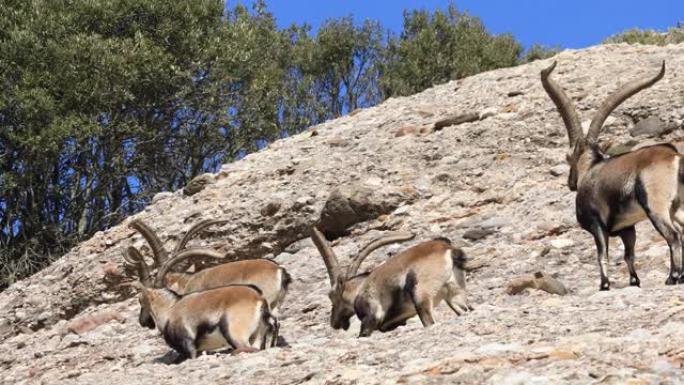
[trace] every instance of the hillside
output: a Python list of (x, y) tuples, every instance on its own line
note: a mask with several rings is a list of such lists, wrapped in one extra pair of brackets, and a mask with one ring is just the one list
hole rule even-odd
[[(171, 366), (159, 361), (169, 350), (157, 333), (138, 326), (138, 300), (104, 279), (121, 271), (122, 251), (132, 243), (141, 247), (142, 239), (126, 226), (131, 219), (81, 244), (45, 270), (0, 292), (0, 383), (129, 384), (187, 384), (194, 383), (287, 384), (474, 383), (509, 384), (599, 383), (604, 384), (680, 383), (684, 354), (684, 288), (664, 285), (669, 265), (666, 244), (647, 222), (637, 226), (637, 268), (643, 288), (627, 288), (628, 276), (619, 241), (612, 242), (610, 268), (613, 290), (599, 293), (593, 240), (575, 224), (574, 195), (567, 188), (567, 140), (563, 123), (539, 82), (539, 71), (555, 60), (560, 61), (555, 76), (577, 103), (582, 120), (589, 120), (594, 109), (618, 84), (656, 72), (661, 59), (668, 61), (665, 79), (618, 107), (601, 138), (604, 145), (653, 140), (646, 135), (633, 139), (628, 132), (643, 118), (656, 117), (675, 130), (664, 138), (676, 138), (684, 127), (684, 44), (663, 47), (608, 45), (561, 53), (553, 59), (486, 73), (441, 85), (409, 97), (397, 98), (318, 126), (222, 168), (203, 191), (189, 197), (180, 192), (160, 195), (138, 216), (157, 230), (169, 249), (192, 223), (204, 218), (225, 218), (229, 223), (192, 244), (217, 244), (232, 257), (274, 256), (295, 278), (282, 312), (281, 334), (289, 345), (249, 355), (213, 355)], [(342, 260), (385, 230), (409, 230), (419, 234), (416, 241), (439, 235), (448, 237), (485, 266), (467, 275), (468, 298), (476, 310), (458, 318), (443, 304), (436, 310), (437, 325), (424, 330), (417, 319), (394, 331), (357, 340), (358, 322), (345, 332), (329, 328), (328, 280), (321, 258), (306, 235), (332, 190), (345, 186), (370, 192), (370, 198), (388, 213), (354, 226), (352, 236), (341, 238), (335, 249)], [(565, 297), (534, 291), (511, 297), (503, 291), (511, 280), (538, 271), (556, 275), (571, 291)], [(119, 314), (119, 318), (79, 335), (67, 331), (68, 321), (92, 314)], [(450, 115), (478, 113), (478, 120), (431, 131), (434, 123)], [(364, 266), (369, 267), (404, 246), (392, 246), (374, 254)]]

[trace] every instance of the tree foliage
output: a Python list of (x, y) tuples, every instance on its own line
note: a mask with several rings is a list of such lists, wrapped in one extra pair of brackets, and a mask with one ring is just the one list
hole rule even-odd
[(390, 38), (382, 68), (381, 85), (384, 96), (407, 95), (415, 93), (437, 84), (465, 77), (492, 69), (517, 65), (523, 47), (509, 34), (496, 36), (489, 34), (479, 18), (459, 12), (452, 3), (445, 11), (437, 10), (433, 13), (423, 10), (405, 11), (403, 29), (399, 37), (394, 36)]
[(612, 36), (605, 40), (604, 44), (624, 43), (631, 44), (662, 45), (673, 44), (678, 44), (684, 42), (684, 26), (680, 21), (676, 26), (668, 29), (668, 31), (664, 32), (648, 29), (643, 30), (636, 28), (625, 31)]
[(546, 59), (556, 55), (562, 50), (557, 47), (547, 47), (543, 45), (539, 44), (533, 44), (523, 55), (520, 60), (521, 64), (528, 63), (533, 62), (533, 61)]

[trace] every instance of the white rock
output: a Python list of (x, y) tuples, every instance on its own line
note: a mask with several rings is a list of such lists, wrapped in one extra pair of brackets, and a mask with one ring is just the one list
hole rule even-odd
[(570, 247), (574, 245), (575, 243), (573, 240), (565, 238), (557, 238), (555, 239), (554, 239), (549, 242), (552, 247), (557, 249), (561, 249)]

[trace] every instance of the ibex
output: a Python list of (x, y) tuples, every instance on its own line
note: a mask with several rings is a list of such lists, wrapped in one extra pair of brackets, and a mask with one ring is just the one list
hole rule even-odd
[(598, 262), (600, 273), (600, 290), (609, 290), (610, 282), (605, 271), (609, 245), (609, 236), (619, 236), (624, 244), (624, 256), (630, 275), (630, 285), (639, 286), (640, 282), (634, 267), (634, 253), (636, 237), (635, 224), (648, 218), (656, 229), (667, 241), (670, 251), (670, 272), (666, 281), (667, 285), (684, 282), (682, 274), (682, 250), (681, 239), (684, 216), (680, 212), (683, 195), (684, 169), (681, 156), (673, 145), (662, 144), (645, 147), (614, 157), (607, 157), (597, 145), (598, 136), (606, 119), (615, 108), (631, 96), (642, 90), (651, 86), (663, 77), (665, 72), (665, 61), (657, 75), (628, 83), (607, 98), (596, 112), (585, 136), (573, 102), (550, 76), (556, 66), (556, 62), (541, 72), (541, 80), (544, 88), (556, 106), (565, 124), (569, 139), (570, 151), (566, 157), (571, 169), (567, 184), (571, 191), (576, 191), (576, 216), (581, 227), (593, 235), (597, 249)]
[(250, 285), (233, 285), (189, 294), (181, 296), (168, 289), (162, 288), (150, 288), (140, 282), (135, 282), (131, 285), (141, 290), (140, 305), (150, 310), (151, 316), (168, 345), (177, 351), (185, 358), (195, 358), (199, 352), (214, 350), (226, 347), (233, 347), (232, 353), (251, 352), (271, 346), (275, 346), (277, 340), (279, 327), (277, 319), (271, 314), (267, 301), (263, 298), (259, 289)]
[[(219, 260), (224, 256), (212, 249), (189, 249), (184, 251), (185, 246), (191, 237), (208, 227), (223, 222), (209, 220), (200, 222), (191, 227), (175, 248), (173, 257), (169, 259), (168, 253), (155, 233), (141, 221), (137, 220), (132, 222), (130, 226), (139, 231), (151, 246), (154, 264), (148, 265), (138, 250), (132, 247), (124, 254), (124, 258), (129, 266), (135, 268), (141, 281), (157, 288), (165, 287), (181, 295), (233, 284), (243, 284), (256, 286), (262, 291), (262, 295), (268, 302), (272, 313), (276, 315), (287, 293), (291, 278), (286, 270), (273, 261), (262, 259), (245, 260), (226, 263), (204, 269), (194, 273), (182, 273), (170, 272), (173, 267), (184, 262), (210, 259)], [(154, 329), (155, 323), (147, 308), (142, 307), (139, 317), (140, 325)], [(160, 267), (153, 280), (149, 271), (156, 267)]]
[(355, 313), (361, 321), (360, 337), (369, 336), (375, 329), (384, 332), (405, 324), (407, 320), (417, 314), (425, 327), (432, 325), (434, 321), (432, 310), (443, 299), (458, 316), (471, 309), (466, 300), (464, 267), (465, 257), (463, 251), (452, 246), (448, 239), (440, 238), (418, 244), (392, 257), (368, 273), (357, 274), (359, 268), (364, 259), (374, 250), (385, 245), (411, 239), (415, 235), (407, 233), (395, 233), (380, 238), (365, 246), (353, 260), (345, 273), (342, 272), (335, 254), (322, 233), (314, 226), (311, 236), (325, 263), (331, 286), (329, 297), (332, 303), (331, 326), (335, 329), (349, 329), (350, 319)]

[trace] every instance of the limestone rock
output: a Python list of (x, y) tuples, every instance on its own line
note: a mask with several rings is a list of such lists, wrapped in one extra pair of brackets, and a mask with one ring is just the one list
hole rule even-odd
[(191, 196), (205, 189), (209, 185), (215, 183), (215, 176), (209, 173), (205, 173), (197, 176), (191, 180), (183, 190), (183, 193), (186, 195)]
[(530, 288), (541, 290), (553, 294), (562, 295), (566, 295), (568, 292), (564, 285), (558, 280), (550, 276), (545, 275), (541, 272), (537, 272), (531, 277), (524, 277), (516, 279), (509, 283), (506, 289), (506, 293), (510, 295), (518, 294), (525, 289)]
[(653, 116), (644, 119), (639, 121), (630, 131), (630, 133), (633, 137), (640, 136), (659, 137), (672, 131), (672, 128), (668, 127), (660, 118)]
[(152, 203), (156, 203), (162, 200), (169, 198), (173, 196), (173, 193), (171, 192), (161, 192), (156, 194), (155, 194), (153, 198), (152, 199)]
[(473, 112), (468, 112), (470, 113), (456, 114), (448, 117), (435, 122), (434, 126), (434, 130), (438, 131), (444, 128), (444, 127), (453, 126), (465, 123), (472, 122), (476, 121), (480, 119), (480, 114)]
[(398, 207), (401, 202), (408, 198), (400, 193), (388, 193), (384, 194), (359, 185), (350, 185), (334, 189), (327, 199), (321, 212), (319, 224), (319, 228), (330, 240), (347, 234), (349, 227), (354, 224), (376, 218), (383, 214), (388, 214)]

